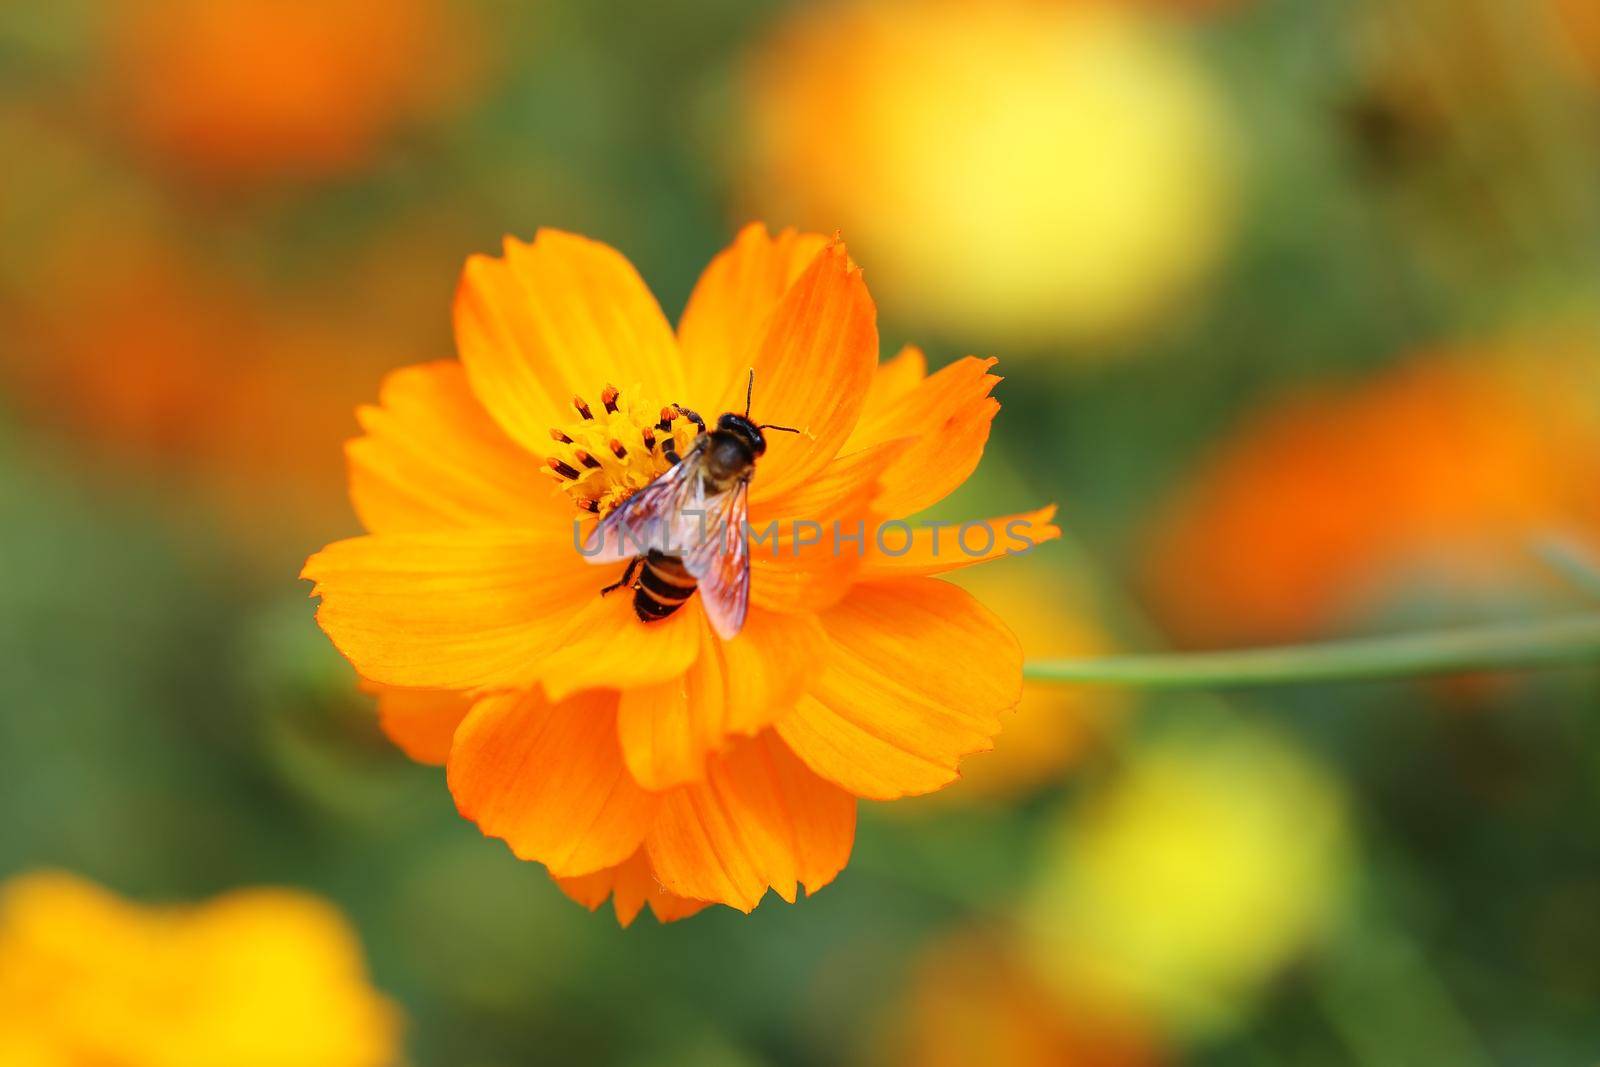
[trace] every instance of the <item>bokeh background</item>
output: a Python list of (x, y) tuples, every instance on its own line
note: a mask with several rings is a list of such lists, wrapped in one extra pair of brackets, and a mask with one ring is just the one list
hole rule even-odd
[(936, 366), (969, 352), (1000, 357), (1002, 413), (984, 465), (948, 510), (982, 515), (1058, 499), (1067, 539), (971, 578), (1038, 656), (1279, 643), (1583, 609), (1586, 595), (1540, 561), (1539, 545), (1583, 553), (1600, 543), (1600, 16), (1592, 0), (681, 0), (59, 0), (0, 7), (0, 875), (65, 868), (141, 901), (193, 900), (255, 883), (307, 887), (343, 908), (361, 937), (374, 981), (405, 1013), (405, 1063), (432, 1065), (1178, 1064), (1567, 1065), (1600, 1058), (1600, 675), (1590, 670), (1151, 698), (1096, 689), (1031, 689), (998, 747), (944, 795), (864, 809), (852, 865), (815, 899), (620, 931), (608, 911), (590, 916), (456, 815), (438, 771), (412, 765), (383, 738), (348, 669), (316, 631), (297, 567), (310, 550), (354, 531), (339, 448), (386, 369), (452, 354), (448, 304), (464, 257), (553, 224), (623, 249), (675, 316), (700, 268), (748, 218), (843, 232), (880, 305), (885, 350), (920, 342)]

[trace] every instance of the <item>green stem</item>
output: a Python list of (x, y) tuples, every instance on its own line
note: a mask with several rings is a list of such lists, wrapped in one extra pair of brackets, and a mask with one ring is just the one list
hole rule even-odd
[(1316, 682), (1369, 680), (1435, 674), (1600, 663), (1600, 612), (1488, 625), (1433, 632), (1308, 645), (1221, 652), (1143, 655), (1077, 660), (1031, 661), (1024, 666), (1024, 676), (1035, 681), (1092, 683), (1160, 688), (1217, 688)]
[(1562, 576), (1580, 592), (1590, 597), (1600, 597), (1600, 568), (1591, 552), (1582, 544), (1571, 538), (1552, 535), (1536, 541), (1533, 546), (1534, 552), (1554, 571)]

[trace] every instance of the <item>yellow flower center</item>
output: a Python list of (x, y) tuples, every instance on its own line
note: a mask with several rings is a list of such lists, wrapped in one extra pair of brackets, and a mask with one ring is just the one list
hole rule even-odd
[(593, 405), (581, 395), (573, 398), (574, 421), (551, 429), (552, 446), (547, 455), (547, 470), (581, 509), (603, 516), (674, 465), (673, 456), (683, 457), (698, 434), (698, 428), (678, 405), (647, 402), (637, 387), (625, 393), (608, 384)]

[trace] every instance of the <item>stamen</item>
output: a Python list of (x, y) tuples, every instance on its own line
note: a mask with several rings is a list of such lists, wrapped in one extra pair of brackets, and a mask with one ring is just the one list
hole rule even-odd
[(567, 420), (552, 420), (544, 462), (551, 478), (558, 483), (578, 514), (609, 515), (628, 498), (689, 456), (698, 438), (697, 416), (676, 404), (660, 406), (661, 396), (649, 396), (640, 388), (631, 387), (625, 392), (613, 384), (596, 381), (594, 391), (585, 389), (571, 394), (571, 414)]

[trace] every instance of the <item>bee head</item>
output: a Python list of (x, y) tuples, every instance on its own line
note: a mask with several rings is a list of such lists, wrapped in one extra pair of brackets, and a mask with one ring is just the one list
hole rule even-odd
[(766, 440), (761, 428), (746, 416), (730, 412), (720, 416), (717, 425), (718, 430), (735, 435), (747, 445), (755, 456), (761, 456), (766, 450)]
[(743, 415), (730, 412), (720, 416), (718, 422), (718, 430), (734, 434), (750, 448), (753, 457), (760, 457), (765, 451), (767, 446), (763, 430), (774, 430), (798, 434), (803, 431), (795, 428), (773, 424), (756, 424), (750, 417), (750, 409), (753, 396), (754, 368), (751, 368), (747, 384), (746, 408)]

